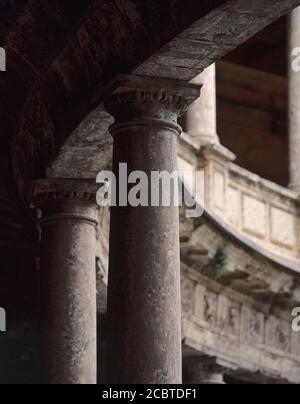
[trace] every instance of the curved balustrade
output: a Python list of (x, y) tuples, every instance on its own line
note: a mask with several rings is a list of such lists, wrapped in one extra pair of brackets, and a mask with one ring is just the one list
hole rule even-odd
[(200, 152), (196, 142), (185, 134), (180, 142), (179, 155), (179, 166), (181, 170), (196, 170), (203, 169), (205, 173), (205, 199), (206, 209), (211, 212), (242, 238), (257, 244), (258, 249), (264, 248), (268, 252), (276, 256), (284, 258), (294, 262), (295, 269), (300, 259), (299, 242), (300, 235), (299, 226), (299, 197), (297, 193), (266, 180), (240, 167), (233, 163), (235, 156), (221, 145), (214, 145), (203, 147)]

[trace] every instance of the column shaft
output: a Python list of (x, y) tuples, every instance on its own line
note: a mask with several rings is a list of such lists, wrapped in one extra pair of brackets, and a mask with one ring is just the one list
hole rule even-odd
[(300, 50), (300, 7), (298, 7), (289, 15), (288, 32), (289, 47), (288, 67), (289, 71), (288, 84), (289, 112), (289, 146), (290, 154), (289, 158), (290, 172), (290, 187), (295, 191), (300, 192), (300, 111), (299, 107), (300, 103), (300, 71), (295, 64), (295, 60), (300, 51), (296, 52), (297, 48)]
[[(111, 209), (110, 259), (108, 289), (108, 324), (107, 377), (108, 383), (155, 384), (168, 384), (181, 383), (181, 317), (180, 284), (179, 231), (179, 218), (178, 207), (122, 207), (118, 206)], [(113, 96), (107, 103), (107, 110), (116, 118), (116, 123), (111, 129), (114, 140), (113, 169), (118, 178), (119, 163), (128, 163), (128, 172), (138, 170), (143, 171), (150, 179), (152, 171), (166, 171), (170, 173), (177, 169), (177, 138), (181, 130), (176, 123), (178, 114), (185, 104), (177, 95), (173, 97), (163, 93), (153, 93), (145, 91), (137, 91)]]

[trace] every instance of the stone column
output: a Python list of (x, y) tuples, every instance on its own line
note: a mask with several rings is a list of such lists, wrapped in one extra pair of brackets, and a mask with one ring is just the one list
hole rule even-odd
[(201, 97), (194, 102), (190, 107), (186, 115), (186, 130), (189, 135), (200, 140), (202, 145), (209, 144), (219, 144), (219, 139), (217, 134), (216, 119), (216, 71), (215, 64), (213, 64), (197, 77), (193, 81), (193, 83), (203, 85)]
[(193, 358), (189, 358), (184, 361), (184, 373), (183, 371), (184, 379), (184, 383), (187, 384), (212, 385), (222, 385), (226, 384), (224, 381), (224, 373), (225, 369), (221, 366), (217, 364), (215, 359), (204, 358), (198, 357)]
[[(119, 205), (111, 209), (110, 257), (108, 287), (108, 301), (107, 382), (118, 384), (168, 384), (181, 383), (181, 313), (180, 290), (179, 225), (178, 207), (153, 207), (149, 206), (128, 207)], [(177, 123), (177, 118), (200, 93), (199, 87), (175, 81), (125, 77), (120, 85), (121, 89), (106, 102), (106, 110), (115, 117), (115, 124), (109, 129), (114, 139), (113, 168), (118, 180), (123, 186), (127, 180), (119, 175), (119, 163), (128, 163), (128, 173), (136, 170), (143, 171), (150, 179), (152, 171), (166, 171), (170, 173), (177, 169), (177, 139), (182, 130)]]
[(290, 154), (289, 158), (290, 172), (290, 187), (297, 192), (300, 192), (300, 111), (299, 107), (300, 103), (300, 78), (299, 61), (297, 64), (295, 59), (299, 56), (300, 42), (300, 7), (298, 7), (289, 15), (288, 32), (288, 53), (289, 51), (288, 64), (289, 73), (288, 82), (289, 116), (289, 144)]
[(96, 207), (95, 186), (82, 181), (54, 180), (41, 180), (35, 183), (34, 200), (35, 205), (42, 209), (42, 218), (40, 222), (42, 232), (41, 251), (41, 277), (43, 301), (42, 315), (44, 336), (44, 346), (46, 366), (46, 382), (53, 384), (96, 384), (96, 271), (95, 267), (97, 211)]

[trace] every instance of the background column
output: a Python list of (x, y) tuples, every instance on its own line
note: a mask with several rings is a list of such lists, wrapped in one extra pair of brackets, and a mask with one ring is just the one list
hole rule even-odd
[(43, 214), (40, 222), (42, 231), (41, 252), (41, 275), (43, 307), (42, 317), (44, 336), (44, 348), (46, 364), (46, 382), (53, 384), (96, 384), (96, 270), (95, 266), (96, 246), (96, 236), (95, 229), (97, 221), (96, 199), (94, 186), (80, 181), (46, 180), (36, 182), (34, 199), (35, 205), (41, 208)]
[[(296, 58), (299, 54), (300, 46), (300, 7), (298, 7), (289, 15), (288, 32), (288, 39), (289, 43), (288, 48), (288, 67), (289, 71), (288, 84), (289, 112), (289, 144), (290, 154), (289, 158), (290, 170), (290, 187), (297, 192), (300, 192), (300, 76), (299, 63), (296, 63)], [(298, 52), (296, 52), (296, 48), (298, 48)]]
[(201, 141), (202, 145), (219, 143), (219, 139), (217, 134), (216, 121), (216, 71), (215, 64), (213, 64), (207, 68), (197, 77), (192, 82), (196, 84), (203, 85), (200, 98), (195, 101), (190, 107), (186, 115), (186, 130), (189, 135), (196, 138)]

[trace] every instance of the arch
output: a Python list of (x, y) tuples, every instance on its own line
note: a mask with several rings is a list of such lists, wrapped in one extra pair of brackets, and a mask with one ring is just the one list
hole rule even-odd
[[(112, 78), (118, 73), (129, 73), (134, 71), (141, 75), (156, 75), (162, 77), (183, 78), (188, 81), (199, 73), (202, 69), (278, 17), (300, 3), (300, 0), (289, 0), (285, 2), (269, 0), (246, 2), (242, 0), (235, 0), (229, 3), (223, 0), (191, 0), (184, 2), (177, 0), (156, 0), (141, 2), (136, 0), (90, 1), (86, 2), (80, 1), (78, 6), (72, 12), (66, 1), (62, 1), (63, 6), (46, 4), (41, 12), (36, 0), (26, 7), (26, 23), (33, 23), (33, 29), (25, 30), (23, 39), (18, 35), (19, 52), (26, 44), (24, 58), (27, 64), (21, 74), (19, 67), (13, 66), (19, 82), (17, 106), (18, 114), (10, 112), (7, 127), (8, 134), (14, 129), (15, 137), (13, 153), (14, 169), (22, 195), (28, 195), (28, 186), (32, 180), (44, 176), (46, 168), (55, 158), (61, 146), (78, 125), (104, 98), (107, 86)], [(46, 38), (41, 44), (41, 56), (31, 53), (28, 45), (34, 40), (34, 32), (44, 31)], [(58, 23), (61, 31), (54, 29)], [(11, 85), (18, 85), (18, 80)]]

